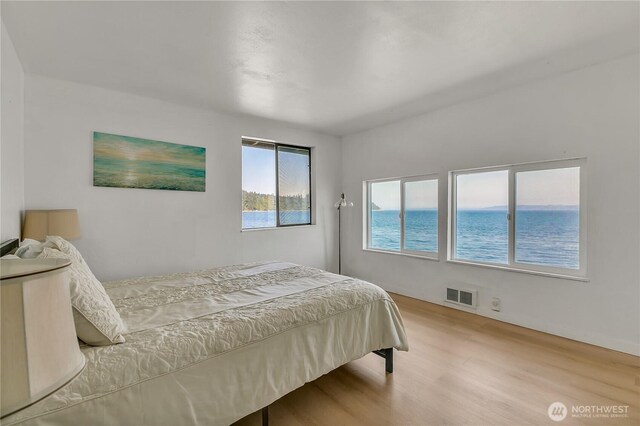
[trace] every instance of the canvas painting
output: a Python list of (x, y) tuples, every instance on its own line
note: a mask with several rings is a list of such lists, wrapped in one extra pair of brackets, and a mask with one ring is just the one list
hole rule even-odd
[(156, 189), (205, 192), (205, 170), (206, 148), (111, 134), (106, 133), (94, 132), (93, 136), (94, 144), (94, 186), (110, 187)]

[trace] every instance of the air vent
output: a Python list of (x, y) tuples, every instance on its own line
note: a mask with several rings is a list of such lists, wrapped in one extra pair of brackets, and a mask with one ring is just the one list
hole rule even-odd
[(453, 288), (446, 288), (446, 301), (450, 303), (476, 308), (477, 293), (477, 290), (465, 290)]
[(472, 292), (464, 291), (460, 291), (459, 294), (459, 301), (462, 305), (463, 304), (471, 306), (474, 306), (474, 301), (473, 294)]
[(459, 299), (459, 292), (457, 289), (447, 288), (447, 293), (446, 300), (451, 302), (455, 302), (457, 303)]

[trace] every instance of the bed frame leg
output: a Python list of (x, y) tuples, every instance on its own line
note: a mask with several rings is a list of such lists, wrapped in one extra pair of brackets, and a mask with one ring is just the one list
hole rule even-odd
[(385, 359), (385, 369), (387, 373), (393, 373), (393, 348), (387, 348), (389, 349), (385, 349), (386, 354)]
[(262, 408), (261, 412), (262, 420), (262, 426), (268, 426), (269, 424), (269, 417), (268, 406), (267, 406), (263, 408)]
[(393, 373), (393, 348), (384, 348), (386, 349), (382, 349), (374, 351), (372, 352), (380, 356), (385, 359), (385, 369), (387, 373)]

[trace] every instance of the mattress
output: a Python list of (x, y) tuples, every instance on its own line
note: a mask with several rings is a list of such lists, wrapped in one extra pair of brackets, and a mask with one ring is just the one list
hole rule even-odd
[(312, 268), (281, 262), (262, 262), (217, 268), (196, 272), (117, 281), (104, 284), (127, 327), (124, 344), (99, 347), (80, 346), (87, 362), (85, 368), (76, 379), (41, 401), (2, 420), (3, 425), (21, 424), (30, 425), (72, 424), (83, 425), (159, 425), (192, 424), (227, 425), (267, 405), (293, 390), (348, 362), (359, 358), (374, 350), (393, 347), (399, 350), (408, 350), (407, 338), (397, 307), (385, 291), (370, 283)]

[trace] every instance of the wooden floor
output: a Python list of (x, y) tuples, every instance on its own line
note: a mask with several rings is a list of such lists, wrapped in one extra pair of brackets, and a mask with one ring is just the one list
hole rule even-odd
[[(395, 352), (395, 370), (393, 374), (384, 374), (384, 359), (372, 354), (348, 364), (292, 392), (270, 406), (270, 426), (289, 425), (485, 425), (570, 424), (615, 425), (619, 424), (640, 425), (640, 358), (558, 337), (414, 299), (392, 294), (401, 311), (409, 339), (410, 352)], [(571, 417), (572, 405), (628, 405), (628, 417), (610, 418), (597, 417), (581, 418)], [(555, 424), (547, 415), (548, 406), (557, 400), (568, 407), (569, 414), (565, 420)], [(237, 425), (260, 425), (259, 411), (239, 421)]]

